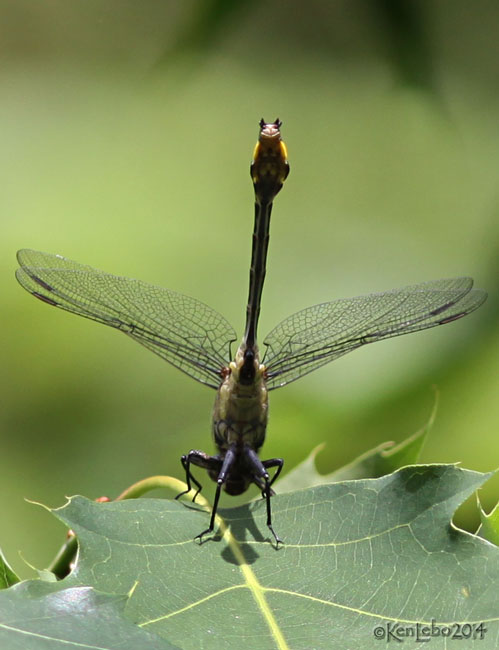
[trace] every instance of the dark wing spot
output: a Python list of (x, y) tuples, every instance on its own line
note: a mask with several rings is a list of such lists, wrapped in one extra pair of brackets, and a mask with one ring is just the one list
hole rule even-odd
[(59, 305), (60, 304), (50, 298), (41, 294), (37, 292), (32, 292), (32, 295), (44, 302), (45, 302), (50, 305), (58, 307)]
[(460, 318), (465, 314), (461, 313), (457, 313), (452, 315), (451, 315), (439, 321), (439, 324), (446, 324), (454, 321)]
[(40, 278), (36, 276), (31, 276), (33, 280), (43, 288), (48, 291), (51, 292), (53, 291), (53, 287), (52, 287), (43, 280)]

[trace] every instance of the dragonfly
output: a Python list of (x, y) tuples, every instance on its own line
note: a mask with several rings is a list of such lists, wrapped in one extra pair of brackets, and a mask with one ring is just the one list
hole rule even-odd
[(203, 468), (217, 485), (208, 528), (195, 537), (201, 542), (205, 535), (213, 532), (221, 491), (234, 495), (243, 494), (252, 483), (257, 486), (266, 502), (267, 526), (277, 546), (282, 542), (273, 527), (271, 507), (272, 487), (283, 467), (283, 458), (260, 459), (259, 453), (265, 439), (268, 419), (268, 393), (289, 383), (350, 352), (367, 344), (449, 323), (471, 313), (488, 297), (484, 290), (473, 288), (473, 280), (468, 277), (435, 280), (379, 293), (321, 303), (301, 310), (280, 322), (263, 340), (264, 352), (261, 357), (257, 341), (257, 329), (264, 283), (273, 203), (289, 173), (286, 146), (281, 137), (281, 121), (267, 123), (262, 119), (250, 171), (255, 193), (255, 207), (249, 289), (244, 336), (233, 357), (232, 346), (238, 337), (234, 329), (222, 315), (197, 299), (137, 280), (113, 275), (56, 255), (25, 249), (16, 253), (20, 267), (16, 273), (17, 280), (32, 295), (50, 305), (104, 324), (121, 331), (191, 377), (216, 391), (211, 432), (217, 452), (214, 456), (194, 449), (181, 457), (187, 489), (176, 498), (195, 490), (193, 502), (203, 487), (192, 473), (192, 466)]

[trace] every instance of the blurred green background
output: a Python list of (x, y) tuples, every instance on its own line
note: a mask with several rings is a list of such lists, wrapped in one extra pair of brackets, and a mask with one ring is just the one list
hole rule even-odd
[[(46, 566), (65, 536), (63, 526), (27, 498), (56, 508), (70, 494), (113, 497), (132, 482), (155, 473), (183, 476), (178, 457), (193, 447), (211, 451), (210, 418), (214, 394), (117, 332), (49, 307), (27, 295), (14, 281), (15, 251), (23, 246), (60, 254), (116, 274), (135, 277), (197, 297), (225, 315), (241, 334), (244, 321), (253, 215), (249, 164), (261, 117), (282, 119), (292, 172), (275, 205), (260, 330), (261, 339), (279, 320), (310, 304), (466, 273), (490, 294), (481, 310), (457, 323), (362, 349), (270, 396), (270, 423), (263, 457), (283, 456), (289, 470), (323, 440), (328, 444), (318, 459), (321, 471), (331, 471), (384, 440), (401, 440), (425, 424), (433, 404), (432, 385), (438, 386), (441, 404), (423, 462), (461, 462), (470, 469), (493, 470), (499, 463), (498, 225), (499, 205), (499, 4), (488, 2), (307, 2), (306, 12), (301, 2), (122, 0), (0, 0), (1, 221), (0, 260), (2, 344), (0, 399), (2, 547), (18, 571), (30, 575), (17, 552), (33, 565)], [(487, 508), (497, 501), (499, 481), (494, 478), (481, 493)], [(473, 503), (459, 513), (458, 522), (473, 529), (477, 522)], [(223, 506), (238, 502), (225, 496)]]

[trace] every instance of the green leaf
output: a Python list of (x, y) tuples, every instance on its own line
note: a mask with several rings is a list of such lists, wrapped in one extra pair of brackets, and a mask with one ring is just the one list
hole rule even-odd
[(417, 463), (427, 437), (434, 423), (438, 408), (438, 392), (435, 388), (435, 396), (433, 408), (428, 420), (421, 429), (400, 443), (385, 442), (361, 455), (351, 463), (331, 473), (324, 475), (319, 474), (316, 468), (315, 460), (323, 445), (316, 447), (305, 461), (296, 467), (277, 483), (279, 492), (287, 491), (303, 487), (307, 487), (345, 480), (381, 477), (405, 466)]
[(97, 504), (77, 496), (55, 514), (76, 532), (81, 546), (76, 571), (61, 584), (87, 584), (110, 594), (130, 594), (125, 613), (143, 629), (152, 631), (185, 649), (204, 647), (222, 650), (239, 643), (246, 649), (265, 650), (269, 648), (318, 649), (373, 648), (373, 630), (390, 622), (406, 626), (435, 621), (442, 623), (487, 621), (488, 632), (479, 648), (495, 648), (494, 635), (499, 632), (498, 619), (499, 550), (481, 539), (455, 529), (449, 522), (456, 507), (485, 481), (486, 475), (450, 466), (412, 466), (381, 478), (336, 483), (273, 497), (274, 525), (286, 544), (277, 551), (269, 542), (264, 501), (222, 511), (222, 534), (199, 545), (192, 538), (207, 526), (208, 514), (189, 504), (152, 499)]
[(479, 508), (481, 523), (479, 530), (477, 532), (481, 537), (489, 541), (499, 547), (499, 502), (488, 515), (483, 509), (478, 498), (477, 499)]
[(59, 648), (67, 650), (139, 650), (170, 650), (175, 647), (163, 639), (148, 633), (135, 625), (122, 614), (128, 601), (128, 597), (99, 594), (89, 587), (61, 588), (62, 582), (56, 590), (55, 585), (40, 581), (30, 581), (21, 583), (10, 589), (0, 593), (0, 648), (7, 650), (55, 650)]
[(57, 577), (54, 573), (47, 569), (42, 569), (37, 571), (39, 577), (42, 581), (51, 582), (57, 582)]
[(331, 480), (336, 481), (361, 478), (376, 478), (390, 473), (400, 468), (414, 463), (418, 460), (433, 420), (431, 420), (421, 431), (417, 432), (399, 444), (387, 442), (360, 456), (352, 463), (343, 467), (329, 475)]
[(319, 474), (316, 467), (316, 457), (323, 448), (323, 444), (316, 447), (304, 461), (295, 467), (276, 483), (276, 489), (281, 493), (297, 489), (325, 484), (345, 480), (368, 478), (376, 478), (390, 473), (401, 467), (417, 462), (421, 451), (433, 421), (433, 414), (424, 428), (414, 434), (401, 443), (386, 442), (363, 454), (349, 464), (329, 474)]
[[(14, 632), (27, 617), (30, 631), (63, 639), (55, 611), (69, 612), (67, 630), (71, 640), (109, 648), (112, 638), (133, 640), (132, 629), (136, 634), (151, 632), (183, 649), (229, 650), (238, 645), (246, 650), (312, 650), (373, 649), (374, 634), (392, 629), (415, 631), (417, 624), (481, 623), (486, 629), (476, 648), (495, 649), (499, 626), (499, 549), (481, 538), (458, 530), (450, 522), (454, 510), (490, 476), (450, 465), (410, 466), (382, 478), (339, 482), (272, 497), (274, 526), (286, 543), (277, 550), (270, 542), (264, 500), (220, 512), (216, 534), (200, 545), (192, 538), (207, 526), (209, 514), (192, 503), (152, 499), (138, 499), (99, 504), (77, 496), (54, 513), (78, 534), (79, 550), (75, 571), (57, 585), (39, 581), (23, 583), (3, 592), (0, 597), (13, 595), (6, 615), (0, 598), (0, 620), (9, 622), (16, 611)], [(104, 627), (115, 632), (101, 638), (96, 632), (102, 607)], [(5, 645), (1, 648), (48, 648), (31, 637), (32, 645)], [(129, 644), (137, 649), (155, 647), (149, 639)], [(432, 638), (432, 648), (445, 648), (446, 638)]]
[(20, 579), (13, 570), (8, 563), (3, 553), (0, 548), (0, 589), (4, 589), (17, 583)]

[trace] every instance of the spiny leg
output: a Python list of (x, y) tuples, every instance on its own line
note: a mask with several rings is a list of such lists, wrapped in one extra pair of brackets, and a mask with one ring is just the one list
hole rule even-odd
[(269, 482), (266, 478), (266, 487), (262, 495), (266, 499), (267, 513), (267, 525), (274, 537), (277, 545), (284, 543), (283, 542), (274, 531), (272, 524), (270, 498), (274, 493), (271, 487), (272, 485), (279, 475), (282, 469), (284, 463), (283, 459), (277, 458), (269, 459), (262, 462), (263, 467), (267, 469), (274, 467), (278, 468)]
[(205, 530), (200, 533), (201, 534), (196, 535), (194, 539), (199, 539), (202, 544), (202, 537), (206, 534), (213, 532), (214, 528), (215, 518), (218, 507), (218, 504), (220, 496), (222, 485), (218, 480), (217, 482), (217, 486), (213, 505), (212, 510), (209, 527)]
[[(217, 479), (217, 485), (209, 527), (196, 536), (194, 539), (199, 539), (202, 543), (202, 537), (206, 534), (213, 532), (220, 494), (223, 485), (227, 479), (228, 474), (235, 460), (236, 456), (233, 448), (231, 446), (226, 453)], [(216, 459), (220, 465), (221, 461), (219, 457), (209, 457), (204, 460), (211, 460)]]
[(181, 457), (181, 462), (186, 474), (187, 489), (179, 494), (175, 498), (177, 499), (186, 494), (192, 489), (191, 481), (195, 485), (197, 489), (192, 499), (193, 503), (201, 490), (202, 486), (193, 475), (190, 469), (191, 463), (209, 471), (218, 471), (222, 463), (221, 459), (216, 456), (211, 456), (199, 450), (191, 450), (188, 454)]
[[(260, 460), (257, 454), (252, 448), (246, 448), (246, 456), (254, 469), (255, 483), (262, 489), (262, 480), (264, 484), (262, 491), (262, 496), (266, 499), (267, 517), (267, 525), (275, 540), (277, 546), (281, 543), (283, 543), (276, 533), (272, 525), (271, 506), (270, 499), (273, 493), (271, 486), (276, 479), (282, 469), (284, 463), (283, 459), (276, 458), (263, 461)], [(270, 479), (267, 468), (278, 467), (272, 479)]]
[(176, 500), (186, 494), (190, 492), (192, 488), (191, 481), (195, 484), (197, 489), (192, 499), (193, 503), (197, 496), (202, 489), (202, 486), (196, 479), (192, 474), (190, 470), (190, 462), (187, 454), (181, 457), (181, 462), (183, 467), (185, 471), (186, 479), (187, 489), (178, 494), (175, 498)]
[(270, 488), (280, 474), (284, 464), (284, 460), (280, 458), (275, 458), (262, 461), (263, 468), (269, 469), (273, 467), (277, 467), (277, 469), (269, 483)]
[(272, 524), (271, 509), (271, 505), (270, 498), (271, 500), (272, 491), (270, 487), (270, 483), (266, 479), (266, 487), (264, 492), (266, 500), (267, 514), (267, 525), (273, 536), (276, 542), (277, 548), (280, 543), (282, 544), (283, 542), (276, 533), (274, 529)]

